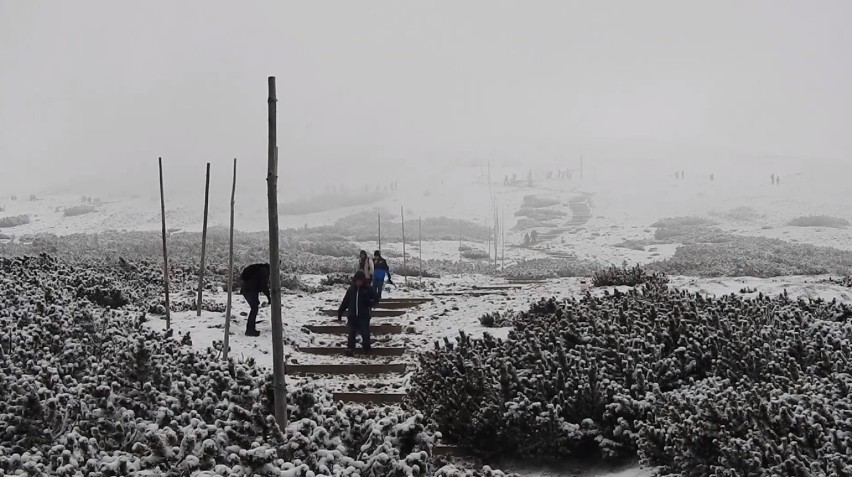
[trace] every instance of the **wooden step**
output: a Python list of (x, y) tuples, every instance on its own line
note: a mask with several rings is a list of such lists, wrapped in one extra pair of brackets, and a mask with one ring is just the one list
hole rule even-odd
[(523, 288), (523, 285), (517, 284), (508, 284), (504, 285), (498, 285), (476, 286), (471, 287), (475, 290), (506, 290), (519, 289)]
[(499, 295), (506, 296), (506, 292), (499, 290), (460, 290), (462, 291), (453, 292), (435, 293), (436, 296), (476, 296)]
[(421, 302), (387, 302), (383, 300), (376, 306), (375, 311), (386, 310), (392, 310), (409, 309), (418, 307), (425, 303)]
[(393, 302), (416, 303), (424, 303), (433, 301), (435, 299), (428, 297), (385, 297), (387, 298), (382, 298), (382, 302)]
[[(373, 309), (371, 313), (371, 317), (397, 317), (402, 316), (407, 312), (404, 310)], [(321, 311), (321, 314), (328, 316), (338, 316), (338, 309), (327, 309)]]
[(286, 364), (285, 366), (287, 375), (319, 375), (323, 374), (330, 375), (376, 375), (394, 373), (404, 373), (406, 369), (406, 364), (309, 364), (305, 365), (299, 364)]
[(405, 393), (389, 393), (367, 392), (334, 392), (333, 395), (334, 400), (344, 402), (367, 404), (383, 404), (398, 403), (403, 401), (405, 397)]
[[(345, 325), (307, 325), (306, 328), (313, 333), (328, 334), (333, 334), (344, 335), (348, 334), (348, 327)], [(404, 331), (402, 325), (384, 324), (376, 324), (370, 326), (371, 333), (372, 335), (393, 334), (400, 334)]]
[[(341, 347), (302, 347), (297, 350), (304, 353), (322, 355), (345, 355), (348, 349)], [(376, 356), (400, 356), (404, 354), (407, 349), (404, 347), (371, 347), (371, 355)]]

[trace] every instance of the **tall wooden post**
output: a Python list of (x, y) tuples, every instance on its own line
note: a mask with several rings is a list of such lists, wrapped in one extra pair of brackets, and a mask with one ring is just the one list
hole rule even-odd
[(283, 329), (281, 311), (281, 296), (280, 273), (277, 186), (278, 157), (277, 150), (276, 99), (275, 77), (268, 77), (268, 173), (267, 177), (269, 232), (271, 317), (273, 348), (274, 415), (280, 429), (284, 433), (288, 422), (286, 397), (285, 369), (283, 343)]
[(159, 161), (159, 174), (161, 205), (162, 227), (162, 237), (164, 264), (164, 280), (165, 302), (166, 325), (166, 329), (170, 329), (170, 305), (169, 282), (169, 269), (167, 249), (167, 233), (165, 217), (163, 174), (162, 159), (160, 156)]
[(227, 362), (229, 351), (230, 318), (231, 316), (234, 268), (233, 260), (234, 240), (234, 220), (235, 198), (235, 193), (237, 166), (237, 160), (235, 157), (233, 168), (233, 178), (231, 199), (230, 206), (230, 223), (229, 246), (228, 289), (225, 318), (223, 346), (223, 359)]
[(463, 220), (459, 219), (459, 245), (458, 249), (459, 257), (459, 262), (461, 262), (462, 258), (462, 221)]
[(504, 209), (501, 208), (501, 243), (502, 247), (501, 258), (501, 270), (505, 270), (505, 218)]
[(381, 214), (382, 213), (378, 212), (378, 250), (381, 251)]
[(419, 219), (419, 235), (418, 233), (419, 241), (419, 260), (420, 264), (419, 271), (419, 281), (422, 285), (423, 272), (422, 251), (422, 215)]
[(405, 277), (405, 283), (408, 284), (408, 277), (407, 260), (406, 251), (405, 232), (405, 228), (404, 211), (403, 206), (400, 207), (401, 213), (402, 227), (403, 255), (403, 259), (404, 263), (403, 268), (406, 274)]
[(199, 278), (197, 304), (197, 316), (201, 317), (202, 308), (203, 290), (205, 266), (206, 248), (206, 242), (208, 215), (209, 193), (210, 171), (210, 163), (208, 162), (206, 166), (205, 196), (202, 238), (201, 261), (199, 271)]
[(584, 171), (584, 164), (583, 157), (581, 154), (580, 161), (580, 178), (583, 179)]

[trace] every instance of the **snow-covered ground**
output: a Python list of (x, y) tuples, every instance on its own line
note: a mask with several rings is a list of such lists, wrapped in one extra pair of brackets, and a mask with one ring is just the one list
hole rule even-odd
[[(588, 161), (584, 179), (545, 179), (545, 169), (535, 170), (534, 186), (503, 186), (502, 177), (515, 173), (525, 179), (527, 171), (508, 166), (492, 166), (492, 185), (485, 184), (480, 167), (461, 166), (441, 173), (425, 170), (401, 180), (398, 191), (389, 192), (377, 203), (305, 215), (281, 215), (281, 228), (328, 225), (343, 217), (364, 210), (384, 210), (383, 216), (394, 217), (403, 206), (408, 219), (419, 217), (446, 217), (467, 219), (485, 225), (492, 221), (492, 194), (498, 210), (506, 218), (506, 261), (545, 257), (549, 254), (568, 254), (602, 263), (647, 262), (672, 256), (677, 245), (656, 245), (637, 250), (615, 246), (623, 241), (647, 239), (654, 235), (650, 225), (664, 217), (723, 213), (742, 206), (751, 208), (760, 215), (745, 223), (715, 216), (721, 229), (744, 235), (762, 236), (850, 250), (852, 246), (852, 227), (834, 229), (786, 226), (792, 218), (805, 215), (829, 215), (850, 219), (847, 205), (852, 199), (852, 192), (845, 179), (852, 175), (851, 164), (784, 161), (768, 164), (760, 162), (717, 164), (715, 170), (694, 166), (686, 172), (686, 180), (674, 180), (674, 166), (657, 164), (653, 172), (639, 163), (614, 166)], [(106, 230), (160, 230), (160, 206), (156, 187), (146, 196), (107, 196), (95, 213), (66, 218), (61, 209), (80, 204), (80, 195), (47, 195), (36, 201), (0, 199), (0, 217), (29, 214), (32, 223), (0, 230), (4, 235), (93, 233)], [(537, 247), (538, 251), (512, 247), (522, 242), (524, 233), (512, 229), (518, 219), (514, 215), (526, 195), (557, 198), (564, 203), (579, 192), (592, 193), (593, 217), (585, 225), (567, 226), (564, 232)], [(203, 204), (200, 194), (176, 193), (166, 196), (167, 227), (194, 232), (201, 229)], [(263, 190), (251, 190), (252, 197), (237, 197), (236, 227), (243, 231), (266, 230), (268, 222), (265, 203), (252, 199)], [(226, 226), (228, 222), (228, 198), (214, 189), (211, 194), (209, 226)], [(425, 236), (423, 258), (455, 259), (458, 253), (456, 242), (436, 242)], [(777, 173), (783, 178), (781, 186), (770, 185), (769, 173)], [(417, 230), (406, 232), (415, 239)], [(376, 244), (361, 244), (368, 250)], [(383, 246), (401, 248), (392, 243)]]

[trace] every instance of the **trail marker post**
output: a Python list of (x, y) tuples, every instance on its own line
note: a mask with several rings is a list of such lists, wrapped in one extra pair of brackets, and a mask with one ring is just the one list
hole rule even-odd
[(199, 278), (197, 298), (197, 316), (200, 317), (202, 312), (202, 303), (203, 295), (205, 266), (206, 250), (206, 243), (208, 214), (209, 194), (210, 172), (210, 163), (208, 162), (206, 167), (205, 195), (202, 237), (201, 260), (199, 271)]
[(160, 190), (161, 206), (162, 228), (162, 240), (164, 263), (164, 280), (165, 302), (166, 330), (170, 329), (170, 305), (169, 282), (169, 269), (167, 247), (167, 233), (165, 215), (164, 194), (162, 158), (159, 156), (159, 174)]
[(286, 396), (285, 368), (283, 344), (283, 328), (281, 312), (281, 298), (279, 246), (278, 211), (277, 192), (278, 166), (276, 92), (275, 77), (268, 77), (268, 171), (267, 178), (268, 200), (270, 271), (271, 318), (273, 347), (273, 376), (274, 398), (274, 413), (276, 421), (281, 431), (285, 431), (288, 422)]

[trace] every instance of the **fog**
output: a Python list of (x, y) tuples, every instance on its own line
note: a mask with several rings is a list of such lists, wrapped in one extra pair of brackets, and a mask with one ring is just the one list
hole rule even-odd
[(840, 0), (814, 3), (796, 1), (636, 2), (497, 1), (363, 2), (86, 1), (66, 2), (0, 0), (0, 193), (52, 192), (56, 190), (157, 193), (157, 156), (165, 158), (167, 189), (201, 191), (205, 162), (212, 162), (216, 193), (227, 190), (232, 157), (240, 158), (240, 188), (262, 201), (267, 152), (266, 77), (272, 75), (278, 80), (278, 125), (282, 196), (312, 194), (328, 183), (358, 184), (438, 171), (451, 171), (455, 164), (487, 162), (528, 166), (575, 161), (582, 153), (587, 161), (632, 161), (632, 170), (644, 170), (640, 161), (690, 164), (784, 156), (802, 161), (849, 162), (852, 145), (852, 54), (852, 3)]

